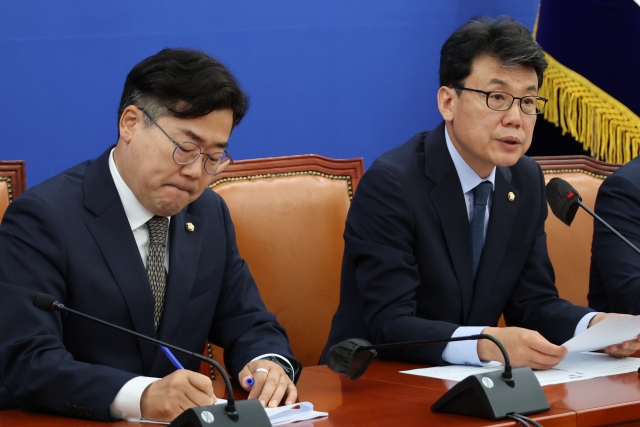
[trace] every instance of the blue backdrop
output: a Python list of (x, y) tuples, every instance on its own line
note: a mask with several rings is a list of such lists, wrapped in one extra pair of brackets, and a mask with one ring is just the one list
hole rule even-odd
[(434, 127), (441, 119), (436, 107), (439, 49), (451, 32), (475, 15), (511, 15), (532, 29), (537, 11), (538, 0), (192, 0), (181, 1), (117, 0), (3, 0), (0, 5), (0, 98), (2, 102), (0, 138), (0, 159), (26, 159), (28, 186), (32, 186), (81, 161), (99, 155), (117, 139), (117, 108), (125, 76), (134, 64), (165, 47), (190, 47), (204, 50), (228, 65), (252, 100), (249, 113), (231, 137), (229, 151), (235, 159), (314, 153), (337, 158), (364, 157), (367, 166), (381, 153), (405, 141), (416, 132)]

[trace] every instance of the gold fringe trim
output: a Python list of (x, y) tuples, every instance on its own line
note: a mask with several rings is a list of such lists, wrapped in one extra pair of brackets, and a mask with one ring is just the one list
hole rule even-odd
[(550, 99), (542, 115), (546, 120), (560, 127), (563, 135), (568, 133), (579, 142), (583, 144), (583, 148), (598, 160), (614, 163), (626, 163), (640, 153), (640, 117), (623, 104), (579, 74), (561, 64), (547, 53), (544, 53), (549, 64), (545, 72), (539, 95)]
[(532, 34), (533, 39), (536, 40), (537, 38), (538, 25), (539, 23), (541, 1), (538, 5), (536, 16), (534, 23)]

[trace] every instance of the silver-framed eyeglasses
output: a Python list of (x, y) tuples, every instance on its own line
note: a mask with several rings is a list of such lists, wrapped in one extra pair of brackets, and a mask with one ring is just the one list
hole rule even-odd
[(489, 108), (496, 111), (505, 111), (509, 109), (515, 100), (519, 100), (519, 105), (520, 109), (524, 114), (531, 115), (537, 115), (542, 113), (549, 99), (538, 96), (532, 96), (516, 97), (507, 92), (495, 91), (486, 91), (458, 86), (453, 86), (454, 89), (471, 91), (483, 94), (486, 96), (486, 103)]
[(213, 175), (220, 173), (226, 169), (234, 161), (226, 150), (222, 152), (216, 152), (209, 154), (203, 153), (198, 145), (192, 142), (187, 141), (180, 143), (176, 142), (143, 108), (139, 108), (161, 131), (175, 146), (172, 157), (175, 163), (182, 165), (186, 165), (192, 163), (198, 159), (201, 155), (204, 156), (203, 162), (203, 166), (206, 173)]

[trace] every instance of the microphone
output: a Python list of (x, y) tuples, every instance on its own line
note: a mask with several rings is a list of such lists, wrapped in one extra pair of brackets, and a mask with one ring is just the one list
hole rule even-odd
[(330, 369), (353, 380), (358, 379), (367, 369), (377, 355), (376, 350), (426, 345), (469, 340), (488, 339), (497, 345), (502, 353), (505, 361), (505, 370), (471, 375), (454, 386), (432, 405), (431, 410), (435, 412), (443, 412), (473, 416), (489, 419), (494, 421), (508, 418), (513, 413), (527, 415), (548, 411), (550, 406), (534, 373), (528, 366), (512, 369), (507, 351), (496, 337), (485, 334), (478, 334), (453, 338), (371, 345), (367, 340), (355, 338), (332, 345), (327, 354), (327, 364)]
[(578, 207), (582, 207), (586, 211), (605, 226), (634, 250), (640, 254), (640, 250), (605, 221), (582, 202), (582, 199), (578, 192), (567, 182), (560, 178), (552, 178), (546, 186), (545, 190), (549, 205), (555, 216), (568, 226), (570, 226), (575, 217)]
[[(45, 311), (65, 311), (121, 331), (158, 345), (163, 346), (213, 365), (222, 374), (228, 394), (227, 405), (211, 405), (187, 409), (169, 424), (170, 427), (187, 427), (208, 426), (215, 421), (217, 427), (247, 427), (252, 426), (263, 427), (270, 427), (271, 423), (264, 409), (258, 400), (254, 399), (241, 401), (236, 404), (229, 377), (219, 363), (212, 359), (204, 356), (119, 326), (69, 308), (50, 295), (38, 292), (33, 299), (33, 306)], [(241, 409), (242, 415), (237, 411)]]

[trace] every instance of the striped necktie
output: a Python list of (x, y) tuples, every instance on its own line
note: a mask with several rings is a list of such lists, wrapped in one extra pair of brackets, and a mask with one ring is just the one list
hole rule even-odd
[(155, 301), (154, 316), (154, 327), (156, 334), (159, 325), (164, 305), (167, 274), (164, 263), (165, 257), (166, 240), (169, 220), (165, 217), (155, 216), (147, 222), (147, 226), (149, 234), (149, 244), (146, 270)]

